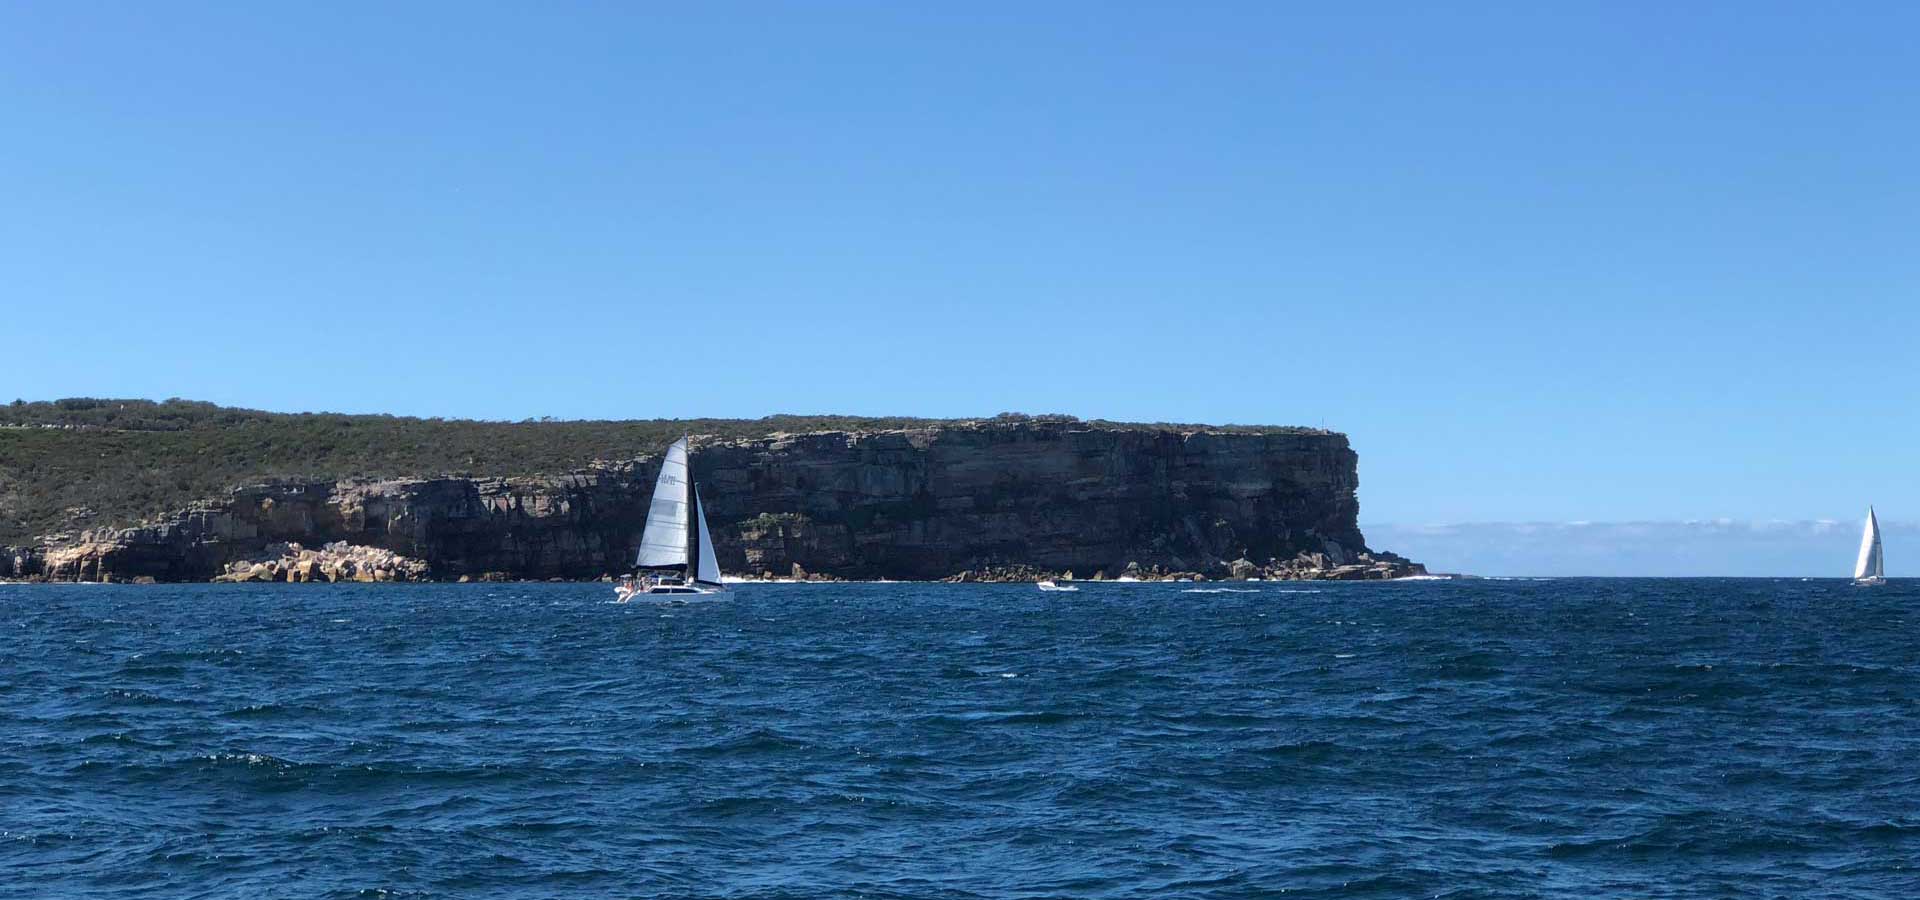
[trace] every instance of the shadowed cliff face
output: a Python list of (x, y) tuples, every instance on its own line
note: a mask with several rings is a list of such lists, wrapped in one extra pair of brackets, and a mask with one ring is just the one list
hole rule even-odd
[(788, 563), (854, 577), (934, 577), (991, 564), (1024, 564), (1089, 573), (1104, 567), (1116, 573), (1130, 561), (1179, 569), (1201, 569), (1249, 552), (1262, 558), (1320, 547), (1323, 536), (1357, 550), (1363, 543), (1355, 525), (1356, 458), (1341, 435), (1242, 435), (1020, 427), (894, 432), (849, 439), (844, 435), (807, 435), (701, 451), (693, 464), (715, 516), (731, 525), (715, 537), (723, 566), (783, 573)]
[[(1130, 562), (1176, 570), (1219, 571), (1238, 556), (1261, 560), (1307, 551), (1356, 552), (1365, 547), (1356, 525), (1356, 457), (1342, 435), (1319, 433), (1256, 434), (1089, 428), (1062, 424), (981, 424), (871, 433), (816, 433), (705, 445), (695, 438), (693, 461), (721, 565), (727, 573), (788, 573), (793, 566), (852, 578), (935, 578), (1000, 564), (1117, 573)], [(562, 476), (491, 479), (441, 478), (251, 486), (140, 528), (93, 531), (18, 555), (23, 566), (56, 579), (148, 576), (163, 580), (205, 579), (277, 542), (363, 544), (423, 559), (439, 579), (490, 573), (526, 578), (586, 578), (626, 571), (638, 544), (658, 456)]]

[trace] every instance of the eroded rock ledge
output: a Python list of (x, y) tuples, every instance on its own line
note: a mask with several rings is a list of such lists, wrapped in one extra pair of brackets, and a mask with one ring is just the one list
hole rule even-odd
[[(1368, 549), (1356, 524), (1357, 458), (1343, 435), (1325, 432), (1254, 433), (1089, 426), (1081, 423), (983, 422), (889, 431), (782, 434), (744, 441), (695, 441), (694, 465), (723, 571), (748, 575), (802, 571), (823, 577), (932, 580), (1022, 566), (1036, 572), (1179, 573), (1207, 577), (1319, 578), (1371, 578), (1418, 574), (1418, 565)], [(355, 559), (351, 580), (367, 571), (439, 579), (595, 579), (627, 570), (641, 532), (658, 457), (639, 457), (560, 475), (505, 478), (444, 477), (295, 482), (248, 486), (138, 526), (45, 536), (35, 547), (0, 548), (0, 577), (81, 580), (203, 581), (264, 565), (282, 581), (290, 570), (327, 580), (325, 563), (285, 552), (322, 554), (336, 542), (417, 561), (425, 570)]]
[[(1144, 567), (1132, 562), (1115, 577), (1103, 570), (1096, 571), (1089, 580), (1099, 582), (1114, 580), (1143, 581), (1277, 580), (1290, 581), (1321, 580), (1387, 580), (1428, 575), (1425, 567), (1392, 553), (1380, 552), (1361, 552), (1337, 562), (1325, 553), (1303, 553), (1289, 560), (1270, 560), (1262, 566), (1243, 558), (1228, 564), (1224, 572), (1171, 571), (1159, 566)], [(1072, 570), (1055, 571), (1029, 566), (1008, 566), (965, 571), (941, 580), (956, 583), (1018, 583), (1044, 580), (1065, 581), (1080, 580)]]

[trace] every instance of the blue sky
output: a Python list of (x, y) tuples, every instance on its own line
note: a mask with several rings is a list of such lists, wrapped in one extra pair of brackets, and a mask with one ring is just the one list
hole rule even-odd
[(1018, 410), (1130, 419), (1323, 424), (1350, 433), (1361, 455), (1363, 523), (1851, 519), (1870, 501), (1890, 520), (1920, 516), (1911, 460), (1920, 377), (1906, 359), (1920, 318), (1917, 7), (1905, 4), (1202, 4), (487, 4), (26, 4), (0, 6), (0, 391), (13, 396), (185, 396), (256, 407), (491, 417), (747, 416), (810, 411), (947, 416)]

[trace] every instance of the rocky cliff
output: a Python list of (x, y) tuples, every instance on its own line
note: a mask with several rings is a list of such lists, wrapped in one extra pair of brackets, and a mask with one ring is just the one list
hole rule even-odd
[[(1009, 566), (1119, 574), (1130, 565), (1227, 576), (1246, 564), (1314, 558), (1330, 567), (1354, 562), (1367, 549), (1356, 525), (1357, 458), (1343, 435), (1312, 431), (1258, 433), (1088, 426), (1080, 423), (982, 422), (885, 431), (782, 434), (747, 440), (694, 439), (693, 473), (700, 484), (722, 569), (732, 574), (788, 573), (795, 567), (851, 578), (926, 579)], [(624, 571), (635, 552), (658, 459), (645, 457), (553, 476), (283, 482), (245, 487), (136, 527), (90, 530), (0, 552), (0, 574), (66, 580), (206, 580), (291, 542), (314, 548), (332, 542), (376, 548), (425, 562), (434, 577), (593, 578)], [(1395, 563), (1370, 575), (1410, 574), (1418, 568)]]

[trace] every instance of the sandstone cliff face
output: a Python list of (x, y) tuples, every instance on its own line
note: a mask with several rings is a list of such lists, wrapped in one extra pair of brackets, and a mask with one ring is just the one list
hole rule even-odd
[[(694, 442), (694, 474), (701, 487), (722, 568), (731, 573), (788, 573), (793, 565), (848, 578), (940, 578), (966, 570), (1012, 565), (1118, 573), (1132, 562), (1174, 571), (1229, 572), (1229, 559), (1287, 559), (1304, 552), (1344, 556), (1366, 548), (1356, 523), (1357, 458), (1343, 435), (1314, 432), (1260, 434), (1107, 428), (1061, 423), (984, 423), (900, 431), (790, 435), (723, 443)], [(429, 563), (434, 577), (590, 578), (625, 570), (636, 549), (658, 461), (653, 456), (565, 475), (500, 479), (434, 478), (251, 486), (135, 529), (100, 529), (10, 554), (0, 575), (41, 575), (56, 580), (132, 579), (205, 580), (277, 543), (323, 544), (338, 541), (388, 550)]]

